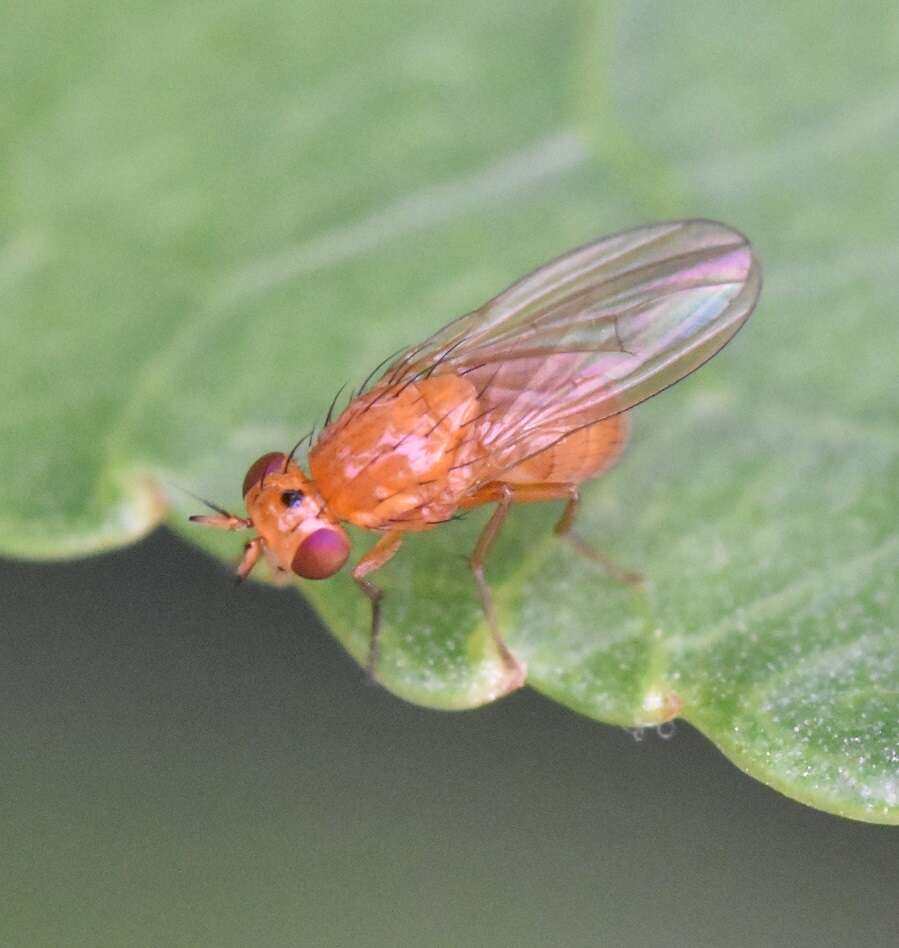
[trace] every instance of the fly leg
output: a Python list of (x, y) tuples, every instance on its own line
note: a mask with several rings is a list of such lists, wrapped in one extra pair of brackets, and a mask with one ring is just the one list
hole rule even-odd
[(395, 555), (401, 544), (404, 531), (392, 530), (382, 535), (372, 548), (368, 550), (352, 569), (352, 578), (370, 601), (372, 609), (372, 617), (369, 650), (366, 667), (369, 679), (374, 683), (379, 656), (381, 621), (381, 605), (384, 593), (382, 589), (365, 577), (371, 573), (382, 567)]
[(639, 573), (622, 568), (603, 552), (595, 548), (580, 536), (572, 527), (580, 502), (579, 487), (575, 484), (561, 485), (568, 495), (568, 501), (559, 520), (555, 526), (554, 532), (566, 540), (582, 555), (598, 564), (610, 577), (623, 584), (637, 587), (643, 583), (643, 576)]
[(236, 571), (236, 580), (239, 584), (248, 576), (256, 564), (262, 552), (263, 546), (263, 541), (261, 537), (257, 537), (246, 544), (244, 555)]
[[(194, 515), (189, 518), (190, 522), (219, 529), (234, 530), (251, 528), (253, 524), (249, 518), (239, 518), (225, 511), (218, 515)], [(246, 544), (243, 557), (236, 570), (237, 582), (241, 582), (248, 576), (255, 566), (263, 550), (263, 539), (257, 536)]]
[[(579, 535), (572, 527), (580, 502), (579, 488), (576, 484), (555, 483), (511, 484), (494, 482), (484, 486), (477, 492), (464, 500), (460, 506), (471, 507), (494, 501), (498, 503), (497, 509), (485, 528), (472, 557), (474, 570), (474, 561), (480, 551), (481, 565), (512, 503), (533, 503), (567, 499), (566, 505), (554, 529), (555, 533), (566, 540), (581, 554), (601, 566), (613, 579), (628, 585), (640, 585), (644, 578), (638, 573), (623, 569), (604, 553), (596, 549)], [(481, 568), (480, 579), (476, 570), (476, 577), (490, 622), (492, 613), (492, 604), (488, 605), (490, 597)]]
[(495, 488), (497, 506), (483, 530), (470, 556), (470, 564), (474, 578), (478, 588), (484, 612), (494, 643), (507, 670), (507, 678), (500, 693), (506, 693), (524, 685), (526, 678), (526, 665), (513, 655), (500, 633), (496, 619), (492, 595), (484, 573), (486, 560), (505, 520), (509, 509), (515, 498), (515, 492), (509, 484), (497, 484)]

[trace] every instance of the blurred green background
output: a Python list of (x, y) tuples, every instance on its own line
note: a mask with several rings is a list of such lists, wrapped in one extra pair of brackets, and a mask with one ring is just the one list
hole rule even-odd
[(5, 566), (0, 587), (2, 613), (16, 639), (5, 636), (0, 681), (3, 711), (3, 820), (1, 944), (12, 946), (469, 946), (815, 946), (895, 946), (898, 829), (843, 820), (795, 803), (745, 776), (685, 723), (666, 741), (650, 730), (639, 743), (628, 732), (584, 719), (528, 690), (478, 711), (450, 714), (417, 708), (365, 684), (361, 672), (293, 594), (253, 585), (235, 589), (219, 567), (169, 536), (160, 535), (120, 554), (63, 566)]
[[(762, 308), (727, 353), (683, 387), (641, 409), (629, 459), (589, 495), (587, 520), (622, 560), (649, 573), (675, 679), (694, 722), (751, 771), (809, 801), (868, 819), (896, 818), (899, 479), (896, 305), (899, 282), (899, 10), (879, 3), (421, 2), (11, 3), (0, 42), (0, 290), (6, 394), (0, 414), (0, 548), (10, 555), (49, 558), (117, 547), (149, 531), (164, 514), (159, 483), (176, 480), (231, 505), (249, 459), (292, 441), (320, 416), (336, 387), (570, 245), (646, 220), (698, 215), (725, 219), (754, 237), (768, 276)], [(0, 945), (895, 945), (898, 831), (838, 819), (791, 802), (742, 774), (686, 723), (670, 741), (595, 724), (528, 690), (478, 712), (449, 715), (414, 707), (372, 687), (294, 592), (232, 587), (222, 567), (160, 531), (134, 548), (69, 565), (3, 564), (0, 687), (3, 750)], [(543, 691), (603, 719), (630, 722), (639, 711), (654, 636), (627, 593), (590, 584), (546, 542), (551, 511), (518, 516), (493, 569), (513, 639)], [(465, 550), (476, 524), (425, 542), (389, 572), (395, 652), (385, 649), (385, 673), (398, 691), (422, 696), (420, 671), (436, 654), (468, 644), (478, 614), (465, 573), (434, 569)], [(364, 605), (336, 581), (310, 591), (352, 653), (365, 650)], [(439, 680), (435, 703), (476, 693), (476, 661)], [(236, 537), (195, 536), (230, 561)], [(179, 532), (191, 503), (174, 495), (168, 521)]]

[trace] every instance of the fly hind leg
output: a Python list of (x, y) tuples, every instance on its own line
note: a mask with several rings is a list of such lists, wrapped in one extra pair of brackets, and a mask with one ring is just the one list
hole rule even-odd
[(513, 484), (502, 482), (491, 482), (464, 500), (460, 506), (467, 508), (476, 507), (493, 501), (498, 505), (483, 530), (471, 555), (470, 563), (483, 606), (488, 625), (501, 658), (509, 671), (508, 686), (505, 690), (512, 690), (524, 683), (527, 667), (512, 654), (499, 632), (490, 588), (485, 578), (484, 569), (488, 556), (513, 503), (531, 503), (567, 499), (567, 503), (554, 531), (572, 544), (577, 551), (598, 564), (613, 578), (628, 585), (638, 585), (643, 582), (640, 574), (622, 569), (603, 553), (595, 549), (572, 529), (580, 498), (577, 485), (570, 483)]
[(606, 554), (591, 545), (572, 528), (580, 502), (580, 493), (577, 484), (563, 485), (568, 495), (568, 501), (559, 520), (554, 529), (555, 533), (569, 542), (580, 554), (598, 564), (610, 577), (623, 584), (634, 586), (641, 586), (645, 578), (638, 572), (626, 570), (616, 563)]

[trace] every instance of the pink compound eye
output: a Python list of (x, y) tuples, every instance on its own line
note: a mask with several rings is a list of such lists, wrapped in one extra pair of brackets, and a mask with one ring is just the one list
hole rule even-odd
[(323, 527), (310, 534), (299, 546), (292, 561), (292, 569), (298, 576), (309, 579), (322, 579), (330, 577), (341, 569), (349, 556), (349, 542), (346, 536), (341, 530)]
[(286, 456), (280, 452), (270, 452), (257, 459), (248, 470), (243, 483), (243, 496), (245, 497), (253, 487), (257, 486), (268, 474), (283, 472), (285, 464)]

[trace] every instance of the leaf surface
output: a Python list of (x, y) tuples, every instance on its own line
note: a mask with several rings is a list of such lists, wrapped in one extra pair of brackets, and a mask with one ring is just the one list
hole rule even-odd
[[(899, 822), (899, 398), (895, 312), (899, 289), (899, 13), (878, 24), (834, 3), (738, 7), (698, 1), (691, 16), (658, 4), (490, 3), (251, 4), (230, 0), (211, 7), (177, 4), (14, 4), (0, 69), (5, 165), (0, 263), (6, 394), (0, 414), (7, 463), (0, 491), (0, 543), (6, 554), (35, 557), (77, 555), (122, 544), (163, 523), (231, 562), (240, 540), (187, 526), (196, 504), (172, 485), (182, 485), (238, 509), (242, 475), (255, 456), (288, 446), (322, 414), (342, 382), (361, 382), (373, 365), (480, 303), (532, 267), (578, 243), (648, 220), (694, 215), (723, 219), (751, 235), (767, 274), (762, 304), (738, 339), (695, 377), (634, 412), (634, 443), (617, 468), (588, 489), (580, 530), (617, 560), (649, 577), (641, 593), (617, 585), (552, 537), (553, 509), (516, 509), (488, 567), (508, 642), (529, 665), (530, 685), (587, 715), (628, 726), (653, 725), (680, 710), (745, 770), (803, 802), (862, 820)], [(387, 595), (381, 678), (394, 693), (437, 708), (482, 704), (494, 692), (498, 667), (464, 561), (487, 514), (483, 511), (409, 542), (381, 576)], [(303, 587), (335, 633), (360, 661), (367, 649), (368, 605), (344, 576)]]

